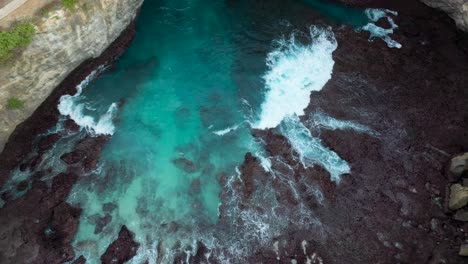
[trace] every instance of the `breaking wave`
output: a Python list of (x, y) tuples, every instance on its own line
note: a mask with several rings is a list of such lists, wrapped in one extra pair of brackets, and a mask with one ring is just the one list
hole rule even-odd
[(76, 88), (77, 92), (73, 95), (63, 95), (60, 99), (58, 106), (58, 109), (61, 115), (68, 116), (78, 125), (94, 135), (111, 135), (115, 132), (115, 127), (113, 123), (113, 120), (117, 112), (118, 108), (116, 103), (112, 103), (104, 114), (100, 116), (97, 122), (94, 117), (85, 114), (85, 109), (90, 110), (86, 103), (82, 102), (83, 97), (82, 94), (84, 88), (88, 86), (91, 81), (94, 80), (99, 73), (105, 70), (105, 66), (101, 66), (85, 78)]
[(267, 64), (269, 71), (263, 76), (267, 90), (265, 100), (261, 106), (261, 112), (259, 122), (253, 126), (258, 129), (262, 129), (273, 128), (279, 125), (284, 118), (294, 115), (303, 115), (309, 101), (311, 91), (320, 91), (331, 77), (334, 64), (332, 53), (337, 49), (337, 43), (333, 33), (330, 28), (320, 28), (313, 26), (310, 29), (310, 35), (311, 43), (307, 45), (303, 45), (296, 40), (295, 34), (292, 34), (290, 38), (277, 41), (278, 47), (267, 55)]

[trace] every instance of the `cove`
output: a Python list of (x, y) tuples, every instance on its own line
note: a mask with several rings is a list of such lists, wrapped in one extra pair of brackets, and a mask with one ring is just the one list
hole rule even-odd
[[(302, 211), (288, 219), (279, 220), (252, 212), (239, 213), (245, 223), (244, 229), (227, 228), (218, 226), (220, 204), (230, 204), (220, 199), (221, 190), (232, 186), (220, 184), (239, 177), (239, 169), (247, 151), (264, 160), (264, 168), (268, 171), (268, 161), (259, 142), (251, 134), (253, 129), (270, 129), (279, 128), (277, 132), (288, 138), (304, 166), (322, 165), (332, 173), (332, 179), (338, 183), (341, 174), (348, 173), (350, 168), (339, 156), (322, 145), (298, 119), (307, 104), (311, 92), (320, 91), (331, 77), (334, 62), (332, 55), (338, 44), (328, 23), (330, 18), (336, 23), (346, 23), (359, 28), (371, 21), (364, 11), (318, 1), (215, 1), (192, 0), (166, 1), (145, 1), (137, 26), (137, 36), (125, 55), (113, 67), (99, 69), (79, 86), (75, 95), (63, 96), (58, 107), (64, 118), (51, 132), (62, 130), (67, 115), (83, 128), (81, 132), (60, 140), (38, 169), (52, 167), (52, 173), (46, 180), (66, 169), (59, 157), (70, 151), (77, 142), (88, 134), (112, 136), (101, 154), (98, 168), (79, 180), (67, 201), (82, 208), (79, 228), (73, 244), (78, 256), (83, 254), (90, 263), (98, 263), (99, 257), (115, 238), (121, 226), (125, 225), (136, 234), (136, 240), (142, 245), (134, 264), (148, 258), (152, 260), (158, 258), (156, 250), (160, 244), (167, 248), (167, 260), (171, 260), (170, 249), (179, 243), (186, 247), (198, 238), (213, 246), (226, 247), (237, 242), (229, 254), (247, 254), (252, 252), (237, 252), (243, 244), (265, 243), (294, 217), (307, 224), (314, 221), (313, 212)], [(13, 183), (31, 176), (27, 172), (14, 171)], [(273, 206), (274, 193), (266, 193), (264, 203)], [(233, 211), (229, 214), (235, 217), (238, 212)], [(104, 221), (105, 225), (97, 228)]]

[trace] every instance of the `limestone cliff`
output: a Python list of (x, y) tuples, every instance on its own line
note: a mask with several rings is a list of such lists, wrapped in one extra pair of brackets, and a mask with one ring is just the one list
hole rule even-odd
[[(36, 28), (36, 33), (32, 44), (16, 58), (11, 65), (0, 67), (0, 152), (4, 147), (6, 141), (17, 125), (27, 119), (65, 77), (79, 65), (87, 59), (98, 57), (120, 34), (134, 19), (143, 0), (88, 0), (80, 2), (74, 12), (63, 8), (50, 12), (45, 17), (34, 23)], [(9, 98), (16, 98), (24, 102), (24, 107), (15, 110), (7, 109), (7, 102)]]
[(431, 7), (438, 8), (444, 11), (454, 19), (458, 27), (464, 31), (468, 31), (468, 0), (420, 0)]

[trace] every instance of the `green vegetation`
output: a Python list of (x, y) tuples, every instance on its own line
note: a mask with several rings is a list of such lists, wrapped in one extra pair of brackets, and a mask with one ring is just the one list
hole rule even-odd
[(18, 24), (11, 29), (7, 31), (0, 32), (0, 62), (10, 58), (14, 51), (28, 46), (32, 42), (35, 31), (34, 27), (31, 23), (23, 22)]
[(79, 0), (62, 0), (63, 5), (70, 11), (72, 11), (72, 12), (76, 10), (76, 9), (75, 5), (77, 4)]
[(11, 110), (13, 110), (23, 108), (25, 103), (19, 99), (13, 97), (9, 99), (8, 98), (7, 104), (7, 108)]

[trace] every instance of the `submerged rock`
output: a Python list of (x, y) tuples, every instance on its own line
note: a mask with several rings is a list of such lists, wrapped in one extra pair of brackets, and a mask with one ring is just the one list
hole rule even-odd
[(173, 161), (172, 161), (174, 165), (188, 173), (193, 173), (197, 171), (197, 168), (194, 162), (186, 158), (176, 158), (178, 159), (173, 159)]
[(139, 243), (135, 242), (134, 238), (134, 234), (128, 230), (124, 224), (120, 230), (118, 238), (113, 242), (109, 246), (104, 254), (100, 258), (103, 264), (122, 264), (131, 259), (135, 256), (137, 251), (139, 247)]
[(71, 264), (86, 264), (86, 258), (82, 255), (77, 259)]
[(450, 189), (449, 208), (453, 210), (459, 209), (467, 205), (468, 201), (468, 187), (463, 186), (460, 184), (455, 184), (450, 187)]
[(106, 214), (104, 217), (100, 217), (97, 219), (96, 226), (94, 232), (94, 234), (98, 234), (102, 232), (102, 231), (112, 220), (112, 216), (110, 214)]
[(56, 134), (52, 134), (48, 135), (42, 139), (38, 145), (38, 150), (41, 154), (42, 153), (46, 151), (52, 147), (62, 136), (60, 134), (54, 133)]

